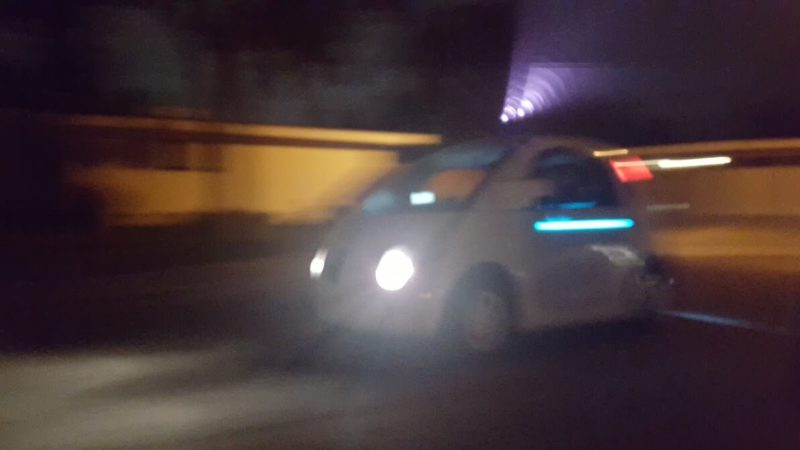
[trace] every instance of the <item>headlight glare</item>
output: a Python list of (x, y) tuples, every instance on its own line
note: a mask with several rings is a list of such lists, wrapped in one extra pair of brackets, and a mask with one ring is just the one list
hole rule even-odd
[(401, 289), (406, 285), (413, 275), (415, 271), (413, 261), (406, 251), (399, 248), (393, 248), (386, 251), (380, 259), (375, 272), (375, 278), (378, 285), (383, 289), (389, 291), (396, 291)]
[(327, 255), (327, 250), (323, 249), (318, 249), (311, 261), (309, 268), (309, 271), (311, 278), (319, 278), (323, 272)]

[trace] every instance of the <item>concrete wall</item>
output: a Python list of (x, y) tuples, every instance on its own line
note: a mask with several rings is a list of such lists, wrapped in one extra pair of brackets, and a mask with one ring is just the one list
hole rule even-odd
[(181, 171), (123, 168), (107, 166), (75, 169), (70, 171), (70, 179), (78, 185), (88, 187), (101, 195), (105, 209), (105, 222), (112, 224), (168, 224), (184, 221), (190, 216), (217, 212), (224, 208), (224, 204), (208, 193), (217, 185), (224, 182), (224, 177), (221, 173), (190, 171)]
[[(331, 217), (337, 207), (350, 204), (367, 185), (397, 165), (398, 159), (396, 152), (384, 150), (356, 150), (304, 147), (235, 145), (218, 146), (211, 149), (222, 153), (222, 165), (218, 171), (204, 170), (161, 170), (141, 168), (129, 168), (106, 165), (71, 169), (68, 174), (71, 180), (100, 194), (106, 207), (105, 220), (112, 225), (126, 224), (145, 225), (167, 224), (185, 222), (201, 215), (239, 213), (268, 216), (273, 223), (303, 223), (323, 221)], [(193, 149), (200, 150), (201, 144), (191, 144)]]
[(689, 203), (687, 213), (700, 214), (754, 216), (800, 216), (800, 167), (790, 166), (770, 167), (704, 169), (656, 172), (654, 182), (641, 184), (648, 203)]
[(277, 222), (300, 222), (324, 220), (330, 216), (335, 208), (351, 203), (365, 186), (397, 165), (396, 152), (371, 150), (352, 150), (300, 147), (264, 146), (229, 146), (225, 153), (225, 171), (227, 182), (225, 195), (227, 208), (231, 210), (252, 213), (267, 213)]
[[(338, 207), (351, 204), (366, 186), (398, 165), (398, 155), (394, 151), (262, 145), (233, 145), (206, 147), (200, 144), (190, 144), (193, 150), (221, 152), (221, 166), (216, 170), (163, 170), (101, 166), (70, 170), (71, 179), (102, 194), (106, 208), (107, 222), (111, 224), (163, 224), (187, 221), (200, 215), (238, 213), (268, 216), (274, 223), (313, 223), (329, 219)], [(644, 204), (689, 204), (687, 209), (669, 210), (668, 214), (759, 216), (800, 216), (800, 166), (772, 167), (657, 171), (655, 181), (636, 185), (637, 195)]]

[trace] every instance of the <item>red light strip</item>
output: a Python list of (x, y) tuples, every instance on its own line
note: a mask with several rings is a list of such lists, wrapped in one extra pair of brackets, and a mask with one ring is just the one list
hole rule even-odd
[(609, 163), (611, 166), (620, 182), (627, 183), (653, 180), (653, 175), (646, 163), (637, 156), (620, 159), (610, 160)]

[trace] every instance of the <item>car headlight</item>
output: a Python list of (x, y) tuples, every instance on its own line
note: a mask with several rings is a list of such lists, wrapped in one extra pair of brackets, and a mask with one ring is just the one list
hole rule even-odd
[(406, 285), (413, 275), (415, 271), (413, 261), (406, 251), (399, 248), (393, 248), (386, 251), (380, 259), (375, 272), (375, 278), (378, 285), (383, 289), (389, 291), (396, 291), (401, 289)]
[(311, 278), (319, 278), (323, 272), (327, 255), (327, 250), (323, 249), (318, 249), (315, 254), (311, 262), (309, 267), (309, 271)]

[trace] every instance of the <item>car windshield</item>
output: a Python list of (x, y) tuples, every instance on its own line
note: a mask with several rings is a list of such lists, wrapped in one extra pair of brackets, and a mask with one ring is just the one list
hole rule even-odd
[(484, 182), (492, 169), (508, 154), (508, 147), (499, 144), (471, 143), (450, 147), (422, 159), (406, 169), (389, 175), (371, 191), (367, 194), (361, 204), (362, 213), (370, 214), (415, 210), (451, 210), (463, 207)]

